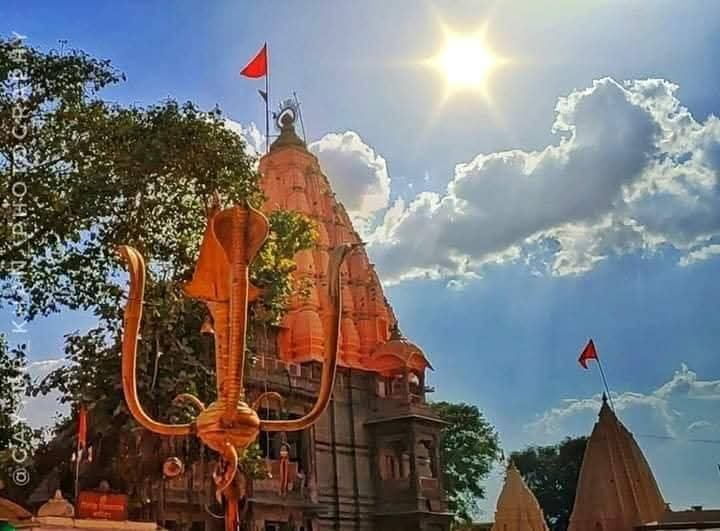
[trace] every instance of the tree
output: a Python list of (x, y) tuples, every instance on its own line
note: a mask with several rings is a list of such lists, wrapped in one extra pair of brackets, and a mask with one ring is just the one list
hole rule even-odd
[(484, 498), (485, 492), (482, 482), (488, 475), (493, 465), (500, 457), (499, 438), (494, 428), (484, 417), (476, 406), (463, 403), (435, 402), (430, 404), (433, 409), (447, 424), (440, 433), (442, 439), (440, 452), (443, 469), (445, 487), (448, 494), (449, 507), (459, 521), (470, 522), (474, 514), (477, 514), (477, 500)]
[(520, 452), (513, 453), (511, 458), (528, 485), (535, 495), (544, 512), (547, 523), (552, 531), (563, 531), (567, 529), (574, 502), (578, 478), (587, 442), (587, 436), (576, 438), (567, 438), (558, 444), (547, 446), (532, 446)]
[(25, 390), (29, 381), (28, 375), (25, 371), (26, 364), (25, 345), (19, 345), (11, 349), (4, 335), (0, 334), (0, 388), (3, 392), (0, 396), (0, 448), (8, 448), (15, 444), (18, 437), (18, 433), (23, 427), (17, 415), (21, 405)]
[[(12, 200), (3, 206), (9, 222), (0, 227), (0, 301), (21, 308), (29, 319), (68, 308), (92, 311), (99, 324), (87, 333), (73, 332), (67, 336), (64, 352), (67, 363), (33, 386), (34, 394), (57, 390), (73, 412), (56, 426), (55, 449), (60, 444), (68, 456), (74, 434), (74, 413), (80, 401), (90, 406), (91, 432), (103, 434), (93, 467), (124, 485), (145, 474), (158, 474), (156, 440), (137, 428), (122, 399), (119, 356), (125, 272), (114, 251), (120, 243), (135, 246), (148, 260), (145, 310), (138, 353), (138, 389), (148, 411), (165, 422), (186, 419), (190, 410), (170, 403), (179, 392), (190, 392), (210, 402), (215, 396), (213, 342), (199, 333), (207, 312), (202, 304), (184, 297), (182, 286), (191, 276), (206, 221), (206, 207), (216, 191), (226, 205), (246, 201), (257, 205), (263, 200), (257, 171), (243, 139), (227, 129), (220, 109), (202, 111), (193, 104), (168, 100), (145, 108), (108, 103), (99, 96), (102, 89), (125, 79), (108, 61), (96, 59), (81, 51), (44, 52), (15, 41), (0, 41), (0, 186)], [(250, 311), (254, 326), (276, 325), (286, 308), (292, 288), (293, 254), (314, 244), (314, 222), (296, 213), (277, 211), (270, 216), (271, 234), (250, 271), (253, 280), (265, 293)], [(44, 448), (40, 453), (53, 467), (58, 461), (52, 448)], [(142, 464), (131, 459), (139, 454)]]
[[(29, 383), (29, 378), (26, 372), (26, 349), (24, 344), (13, 346), (9, 345), (4, 335), (0, 334), (0, 398), (0, 496), (16, 498), (25, 486), (25, 479), (29, 478), (28, 470), (31, 465), (32, 450), (36, 442), (36, 436), (29, 427), (19, 416), (22, 401)], [(14, 476), (15, 472), (21, 476)]]

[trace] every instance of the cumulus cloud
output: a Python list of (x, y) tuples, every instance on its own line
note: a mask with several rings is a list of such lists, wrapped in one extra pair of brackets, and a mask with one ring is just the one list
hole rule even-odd
[(359, 219), (361, 223), (375, 215), (375, 213), (388, 207), (390, 194), (390, 180), (385, 159), (363, 141), (359, 135), (351, 130), (343, 133), (330, 133), (309, 145), (309, 150), (317, 156), (324, 171), (327, 175), (337, 196), (354, 219)]
[[(717, 404), (698, 401), (720, 401), (720, 380), (703, 380), (684, 363), (669, 380), (656, 389), (647, 394), (634, 392), (612, 393), (612, 401), (617, 413), (629, 415), (640, 412), (645, 419), (652, 417), (656, 425), (668, 435), (674, 437), (683, 431), (690, 432), (720, 425), (720, 409)], [(537, 435), (546, 435), (555, 436), (567, 430), (569, 425), (575, 420), (582, 419), (587, 420), (596, 417), (601, 405), (601, 394), (586, 398), (573, 398), (563, 400), (561, 405), (549, 409), (525, 426), (526, 430)], [(715, 416), (715, 424), (705, 418), (698, 421), (695, 417), (700, 409), (708, 409), (703, 413)]]
[[(341, 133), (328, 133), (318, 140), (309, 144), (308, 149), (317, 156), (324, 171), (330, 180), (334, 191), (347, 210), (361, 234), (367, 230), (376, 214), (389, 206), (391, 180), (385, 159), (372, 148), (356, 133), (351, 130)], [(259, 158), (265, 151), (265, 138), (254, 122), (247, 125), (225, 118), (225, 126), (244, 140), (250, 154)]]
[(609, 256), (631, 252), (651, 253), (667, 244), (684, 253), (683, 266), (719, 253), (711, 238), (720, 235), (720, 121), (714, 115), (699, 123), (676, 97), (677, 86), (665, 80), (652, 79), (620, 83), (607, 77), (558, 100), (553, 130), (559, 141), (539, 151), (516, 150), (477, 155), (473, 160), (458, 165), (444, 193), (421, 193), (388, 216), (373, 234), (370, 251), (386, 280), (395, 281), (419, 276), (456, 278), (476, 275), (486, 263), (522, 259), (536, 268), (555, 275), (581, 274)]

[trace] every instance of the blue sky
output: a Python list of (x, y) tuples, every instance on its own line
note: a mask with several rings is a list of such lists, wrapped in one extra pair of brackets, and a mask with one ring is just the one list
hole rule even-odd
[[(34, 47), (58, 47), (58, 39), (113, 62), (129, 80), (105, 92), (105, 97), (124, 103), (150, 104), (168, 96), (210, 107), (216, 104), (245, 129), (264, 120), (255, 82), (239, 78), (238, 71), (267, 39), (270, 48), (271, 96), (276, 101), (296, 91), (302, 101), (308, 137), (340, 196), (364, 231), (403, 331), (426, 351), (437, 370), (430, 377), (438, 398), (476, 403), (497, 427), (508, 451), (590, 431), (599, 405), (600, 382), (594, 367), (585, 373), (575, 361), (587, 337), (594, 336), (622, 417), (645, 451), (667, 500), (677, 508), (696, 503), (720, 507), (720, 445), (691, 440), (720, 440), (720, 359), (718, 355), (720, 216), (720, 152), (719, 97), (720, 5), (714, 2), (565, 2), (385, 2), (341, 3), (139, 2), (105, 3), (5, 2), (0, 5), (0, 33), (23, 33)], [(443, 24), (463, 34), (487, 25), (486, 44), (508, 61), (487, 78), (487, 98), (474, 91), (459, 91), (446, 98), (444, 77), (418, 63), (443, 48)], [(56, 359), (63, 332), (90, 326), (87, 316), (66, 313), (30, 327), (32, 360)], [(494, 473), (485, 509), (491, 512), (500, 473)], [(35, 403), (35, 411), (48, 412), (45, 403)]]

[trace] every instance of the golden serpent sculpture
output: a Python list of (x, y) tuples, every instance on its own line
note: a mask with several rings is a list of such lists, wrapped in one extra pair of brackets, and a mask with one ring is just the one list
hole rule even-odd
[(217, 400), (207, 406), (198, 398), (189, 394), (180, 394), (174, 399), (192, 404), (199, 412), (193, 423), (167, 424), (149, 418), (138, 399), (136, 373), (136, 356), (145, 285), (145, 263), (141, 253), (129, 246), (121, 246), (118, 251), (127, 263), (130, 277), (130, 287), (125, 311), (122, 347), (122, 379), (125, 398), (130, 412), (140, 425), (154, 433), (167, 436), (181, 436), (194, 434), (207, 446), (221, 455), (213, 476), (218, 491), (225, 500), (225, 529), (234, 531), (238, 525), (238, 503), (245, 493), (245, 478), (238, 474), (238, 465), (243, 452), (258, 436), (261, 430), (273, 432), (302, 430), (316, 422), (330, 401), (337, 367), (342, 305), (341, 301), (340, 266), (354, 245), (341, 244), (332, 251), (328, 267), (328, 284), (330, 299), (330, 327), (325, 343), (324, 359), (319, 394), (313, 407), (301, 418), (290, 420), (261, 420), (255, 411), (265, 399), (283, 399), (278, 393), (266, 392), (259, 396), (250, 407), (245, 401), (243, 380), (245, 363), (248, 304), (260, 297), (260, 290), (249, 282), (249, 267), (268, 236), (270, 226), (265, 216), (247, 204), (221, 209), (216, 199), (208, 214), (208, 220), (192, 280), (185, 287), (185, 293), (206, 303), (212, 317), (216, 360)]

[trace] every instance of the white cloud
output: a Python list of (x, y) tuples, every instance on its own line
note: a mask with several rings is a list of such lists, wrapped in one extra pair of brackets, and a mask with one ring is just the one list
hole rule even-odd
[(710, 422), (705, 420), (696, 421), (691, 423), (687, 428), (687, 432), (699, 431), (703, 430), (707, 428), (713, 428), (713, 424)]
[(720, 400), (720, 380), (708, 381), (699, 380), (696, 373), (689, 369), (687, 365), (683, 363), (680, 370), (676, 371), (672, 379), (655, 391), (656, 395), (664, 399), (668, 399), (675, 395), (684, 395), (691, 399), (714, 400)]
[(558, 142), (538, 151), (516, 150), (479, 155), (467, 163), (457, 165), (453, 177), (444, 193), (421, 193), (385, 220), (373, 235), (370, 251), (386, 281), (395, 281), (415, 277), (472, 277), (486, 263), (522, 259), (536, 268), (558, 275), (585, 273), (610, 255), (632, 252), (652, 253), (667, 244), (685, 253), (683, 266), (719, 252), (710, 240), (720, 233), (720, 120), (712, 115), (704, 122), (697, 122), (676, 97), (677, 86), (664, 80), (652, 79), (619, 83), (609, 77), (559, 99), (552, 131), (559, 136)]
[[(678, 433), (716, 426), (720, 426), (720, 407), (716, 404), (704, 403), (698, 401), (720, 401), (720, 380), (703, 380), (683, 363), (680, 369), (673, 374), (672, 378), (648, 394), (634, 392), (612, 393), (612, 401), (616, 411), (624, 414), (643, 413), (640, 417), (652, 425), (664, 431), (667, 435), (675, 437)], [(595, 418), (601, 406), (601, 394), (586, 398), (573, 398), (563, 400), (561, 406), (550, 408), (524, 427), (527, 431), (541, 437), (546, 435), (555, 437), (568, 430), (573, 421), (580, 419), (587, 421)], [(706, 409), (705, 414), (715, 416), (715, 424), (706, 419), (695, 420), (699, 409)]]
[(389, 207), (390, 180), (385, 159), (363, 141), (359, 135), (351, 130), (343, 133), (330, 133), (309, 145), (309, 150), (317, 156), (324, 171), (327, 175), (338, 198), (343, 204), (352, 218), (359, 219), (361, 225), (379, 211)]
[(231, 131), (235, 133), (243, 139), (248, 149), (248, 153), (254, 157), (258, 158), (265, 153), (265, 136), (252, 121), (249, 125), (245, 125), (230, 119), (225, 118), (225, 126)]
[(688, 266), (698, 262), (707, 260), (720, 253), (720, 244), (711, 244), (707, 246), (690, 252), (686, 256), (682, 257), (679, 263), (682, 266)]

